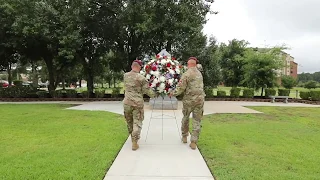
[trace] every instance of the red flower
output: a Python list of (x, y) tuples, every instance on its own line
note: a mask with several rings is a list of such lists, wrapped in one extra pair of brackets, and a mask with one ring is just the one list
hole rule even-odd
[(167, 56), (165, 56), (162, 58), (167, 59)]
[(179, 64), (179, 68), (182, 68), (181, 64), (180, 66)]
[(176, 58), (174, 57), (172, 57), (172, 60), (176, 60)]
[(151, 69), (150, 68), (150, 66), (148, 64), (145, 68), (145, 70)]
[(175, 70), (176, 68), (176, 66), (174, 64), (172, 67), (172, 70)]
[(156, 71), (157, 69), (156, 65), (155, 67), (154, 65), (152, 68), (153, 71)]
[(149, 87), (151, 87), (152, 83), (149, 83)]
[(156, 58), (159, 59), (160, 57), (159, 53), (157, 56), (156, 54)]
[(166, 67), (170, 67), (171, 65), (171, 63), (167, 63)]

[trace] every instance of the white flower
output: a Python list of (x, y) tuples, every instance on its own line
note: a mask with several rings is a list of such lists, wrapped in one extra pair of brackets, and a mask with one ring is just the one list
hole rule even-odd
[(178, 82), (178, 79), (176, 79), (173, 81)]
[(148, 81), (151, 77), (151, 75), (149, 74), (147, 74), (146, 78)]
[(162, 65), (165, 65), (166, 64), (166, 60), (164, 59), (162, 59), (161, 62)]
[(155, 71), (150, 71), (150, 74), (153, 75), (154, 75)]
[(175, 71), (171, 69), (169, 69), (169, 73), (173, 75), (175, 74)]
[(160, 82), (165, 82), (166, 78), (163, 76), (160, 77)]
[(154, 73), (154, 76), (159, 77), (160, 75), (159, 71), (154, 71), (153, 75)]
[(177, 74), (180, 74), (180, 70), (178, 69), (175, 70)]
[(145, 74), (145, 72), (141, 71), (140, 70), (140, 74), (144, 76)]
[(165, 88), (165, 84), (163, 83), (162, 82), (159, 86), (159, 90), (164, 90)]
[(156, 84), (159, 82), (158, 78), (155, 78), (153, 81), (153, 83), (157, 83)]
[(151, 85), (152, 88), (156, 87), (156, 84), (158, 84), (153, 81)]
[(174, 80), (173, 79), (169, 79), (168, 82), (170, 86), (172, 85)]

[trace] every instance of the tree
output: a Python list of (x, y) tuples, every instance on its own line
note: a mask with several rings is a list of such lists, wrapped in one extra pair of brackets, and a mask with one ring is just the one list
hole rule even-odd
[(281, 79), (282, 86), (286, 88), (287, 89), (291, 89), (298, 84), (297, 83), (297, 82), (295, 78), (291, 76), (282, 76)]
[(16, 17), (16, 12), (14, 8), (9, 2), (5, 1), (3, 1), (0, 5), (0, 25), (1, 23), (0, 30), (0, 69), (1, 71), (6, 70), (8, 74), (8, 77), (9, 85), (12, 85), (12, 65), (17, 62), (18, 58), (16, 57), (18, 56), (16, 47), (17, 45), (17, 39), (15, 35), (15, 33), (12, 27), (14, 24)]
[(228, 42), (230, 43), (227, 45), (223, 43), (220, 46), (219, 50), (221, 55), (221, 59), (220, 63), (221, 65), (224, 84), (228, 86), (232, 86), (233, 87), (242, 85), (242, 83), (244, 79), (244, 73), (245, 75), (244, 66), (246, 65), (247, 61), (243, 58), (245, 54), (247, 48), (248, 42), (243, 40), (240, 40), (234, 39)]
[(208, 46), (204, 48), (203, 53), (200, 55), (199, 60), (201, 64), (203, 69), (203, 73), (204, 85), (207, 87), (214, 87), (218, 85), (221, 81), (221, 74), (219, 62), (220, 54), (219, 54), (217, 42), (215, 38), (211, 38), (209, 41), (209, 45)]
[(304, 87), (308, 89), (313, 89), (317, 88), (317, 82), (315, 81), (310, 81), (306, 82)]
[(247, 86), (248, 87), (253, 88), (257, 90), (261, 88), (262, 88), (261, 95), (262, 97), (263, 95), (264, 88), (272, 88), (276, 86), (277, 71), (275, 70), (281, 69), (283, 66), (282, 60), (281, 56), (279, 56), (280, 53), (283, 48), (281, 47), (276, 47), (262, 51), (259, 51), (251, 48), (247, 49), (244, 56), (244, 61), (245, 59), (246, 63), (244, 67), (244, 73), (245, 71), (244, 77), (243, 84)]
[(133, 60), (137, 58), (141, 58), (145, 54), (154, 55), (164, 49), (166, 50), (179, 59), (181, 58), (185, 58), (187, 53), (195, 55), (199, 54), (200, 55), (202, 51), (198, 51), (197, 44), (205, 44), (205, 39), (201, 32), (202, 28), (206, 21), (205, 17), (210, 10), (211, 1), (206, 2), (201, 0), (180, 1), (170, 0), (160, 0), (140, 1), (134, 0), (132, 1), (126, 0), (124, 4), (123, 11), (119, 18), (118, 30), (119, 34), (119, 38), (116, 43), (115, 52), (117, 59), (114, 59), (118, 62), (116, 68), (122, 68), (122, 70), (126, 71), (130, 70), (130, 65)]

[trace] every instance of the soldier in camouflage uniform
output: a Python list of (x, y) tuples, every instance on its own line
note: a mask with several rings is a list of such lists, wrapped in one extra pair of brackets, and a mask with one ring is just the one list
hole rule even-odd
[(203, 88), (203, 77), (200, 71), (198, 70), (197, 65), (198, 60), (194, 57), (190, 57), (188, 61), (188, 69), (182, 76), (178, 84), (176, 89), (170, 95), (177, 96), (184, 93), (183, 102), (183, 115), (181, 131), (182, 131), (182, 139), (183, 143), (187, 143), (187, 137), (189, 133), (189, 118), (191, 113), (193, 113), (193, 130), (191, 136), (191, 143), (190, 145), (191, 149), (196, 149), (197, 145), (197, 141), (198, 141), (201, 128), (201, 120), (203, 116), (203, 110), (205, 95)]
[(144, 119), (144, 104), (143, 95), (146, 94), (150, 97), (154, 97), (156, 96), (155, 92), (150, 89), (146, 80), (144, 76), (139, 73), (142, 66), (142, 62), (136, 59), (132, 64), (131, 68), (133, 69), (129, 72), (124, 74), (124, 87), (125, 93), (124, 102), (124, 113), (127, 124), (129, 134), (131, 134), (132, 144), (132, 150), (136, 150), (139, 148), (138, 141), (140, 139), (140, 135), (142, 126), (142, 122)]

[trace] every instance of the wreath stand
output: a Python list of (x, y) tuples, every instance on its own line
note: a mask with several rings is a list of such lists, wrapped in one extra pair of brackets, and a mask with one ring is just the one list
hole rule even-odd
[[(161, 96), (162, 97), (155, 98), (154, 97), (152, 108), (151, 114), (146, 136), (145, 141), (146, 143), (148, 136), (148, 134), (151, 123), (152, 120), (157, 119), (161, 119), (162, 133), (162, 140), (164, 140), (163, 138), (164, 134), (163, 131), (164, 129), (163, 124), (163, 120), (166, 119), (174, 119), (176, 123), (177, 131), (178, 129), (179, 136), (181, 139), (181, 135), (177, 120), (177, 118), (175, 112), (176, 108), (175, 110), (173, 99), (169, 97), (165, 99), (170, 99), (171, 107), (171, 108), (173, 112), (173, 116), (168, 115), (163, 112), (168, 109), (164, 109), (164, 101), (165, 97)], [(155, 109), (156, 102), (157, 98), (159, 101), (159, 98), (161, 98), (161, 108), (159, 109)], [(161, 113), (162, 114), (153, 116), (155, 110), (161, 110)]]

